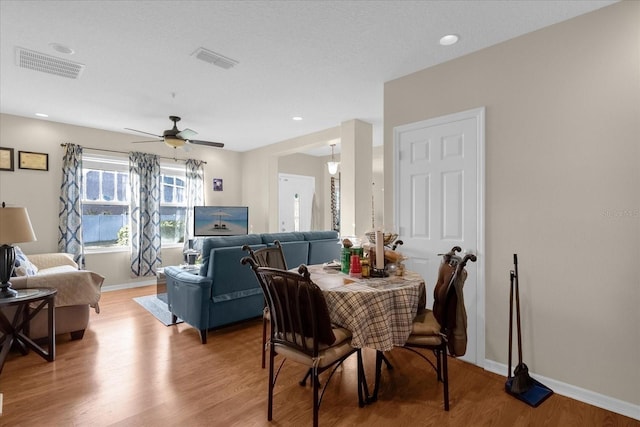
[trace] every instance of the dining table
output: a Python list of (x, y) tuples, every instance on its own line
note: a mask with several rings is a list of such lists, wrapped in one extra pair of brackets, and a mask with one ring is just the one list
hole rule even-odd
[(345, 328), (352, 333), (352, 346), (359, 348), (371, 348), (376, 350), (376, 371), (374, 391), (368, 400), (372, 402), (376, 400), (379, 387), (381, 366), (383, 359), (390, 369), (392, 367), (384, 356), (384, 352), (405, 344), (411, 332), (413, 320), (426, 306), (426, 287), (424, 279), (417, 273), (405, 270), (402, 275), (391, 274), (385, 277), (371, 277), (365, 278), (353, 277), (342, 272), (331, 264), (307, 266), (311, 279), (322, 291), (326, 301), (332, 323)]

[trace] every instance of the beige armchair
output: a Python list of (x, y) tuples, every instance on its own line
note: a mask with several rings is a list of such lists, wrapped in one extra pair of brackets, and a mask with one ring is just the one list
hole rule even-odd
[[(55, 325), (56, 335), (70, 333), (72, 339), (81, 339), (88, 325), (90, 307), (99, 313), (99, 301), (104, 277), (94, 272), (86, 270), (80, 270), (70, 254), (63, 253), (29, 254), (28, 260), (38, 268), (37, 275), (15, 277), (11, 278), (12, 287), (16, 289), (49, 287), (58, 289), (55, 299), (56, 310), (55, 315)], [(30, 327), (30, 335), (32, 339), (36, 339), (47, 336), (47, 326), (46, 311), (41, 311), (32, 321)]]

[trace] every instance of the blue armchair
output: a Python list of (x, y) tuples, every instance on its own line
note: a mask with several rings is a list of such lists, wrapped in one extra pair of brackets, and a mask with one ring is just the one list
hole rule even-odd
[(241, 248), (246, 244), (255, 250), (272, 244), (276, 240), (280, 240), (289, 268), (294, 268), (302, 264), (318, 264), (340, 258), (341, 249), (338, 234), (334, 231), (313, 231), (311, 232), (293, 233), (253, 234), (237, 236), (220, 236), (205, 238), (202, 247), (202, 265), (198, 274), (194, 274), (179, 267), (171, 266), (164, 269), (167, 285), (167, 302), (174, 321), (179, 317), (199, 331), (201, 342), (206, 343), (207, 330), (249, 319), (262, 317), (264, 304), (264, 296), (255, 275), (251, 269), (241, 264), (241, 259), (248, 254)]
[(168, 305), (173, 317), (179, 317), (199, 331), (202, 344), (206, 343), (206, 330), (263, 315), (264, 299), (261, 289), (252, 271), (241, 265), (239, 260), (247, 254), (241, 248), (245, 243), (256, 249), (265, 246), (258, 234), (204, 239), (202, 257), (203, 263), (198, 275), (183, 270), (179, 267), (165, 267)]

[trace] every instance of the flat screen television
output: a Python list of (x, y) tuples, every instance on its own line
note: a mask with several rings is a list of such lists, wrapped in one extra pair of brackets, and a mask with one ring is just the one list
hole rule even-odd
[(213, 236), (221, 236), (244, 235), (248, 234), (249, 227), (248, 218), (248, 207), (236, 206), (194, 206), (194, 236), (200, 237)]

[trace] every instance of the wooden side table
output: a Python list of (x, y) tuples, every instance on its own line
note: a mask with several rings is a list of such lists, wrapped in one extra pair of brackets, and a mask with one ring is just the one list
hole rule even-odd
[[(0, 298), (0, 331), (4, 334), (2, 343), (0, 347), (0, 374), (7, 356), (13, 345), (17, 346), (20, 352), (25, 356), (30, 348), (46, 360), (50, 362), (55, 360), (55, 296), (58, 290), (51, 288), (34, 288), (30, 289), (18, 289), (17, 295), (9, 298)], [(48, 351), (29, 338), (29, 325), (31, 320), (42, 310), (44, 306), (48, 306)], [(15, 312), (10, 322), (2, 308), (15, 306)], [(38, 303), (34, 308), (29, 308), (31, 303)]]

